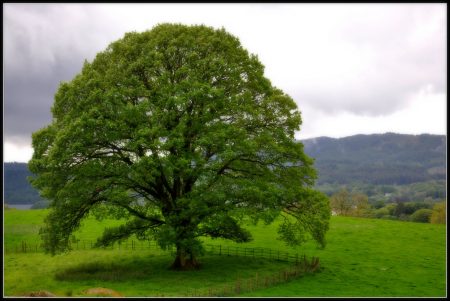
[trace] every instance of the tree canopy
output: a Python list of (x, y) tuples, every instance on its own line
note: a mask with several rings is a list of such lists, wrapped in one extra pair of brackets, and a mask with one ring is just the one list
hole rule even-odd
[(298, 244), (311, 237), (324, 247), (330, 212), (327, 196), (312, 189), (316, 176), (312, 159), (304, 154), (303, 145), (295, 141), (294, 134), (301, 126), (301, 115), (293, 99), (277, 88), (264, 75), (264, 68), (255, 55), (250, 55), (241, 45), (238, 39), (225, 31), (203, 26), (187, 26), (179, 24), (161, 24), (143, 33), (132, 32), (112, 43), (91, 62), (85, 62), (81, 72), (72, 81), (60, 83), (52, 109), (53, 119), (52, 124), (32, 134), (34, 152), (28, 168), (37, 176), (31, 182), (51, 204), (51, 210), (41, 231), (46, 250), (53, 254), (69, 250), (70, 238), (85, 217), (92, 213), (99, 218), (112, 217), (126, 220), (120, 227), (107, 229), (96, 244), (101, 247), (135, 234), (139, 239), (154, 239), (164, 248), (175, 246), (177, 251), (173, 268), (198, 267), (197, 256), (202, 253), (201, 236), (217, 237), (243, 242), (251, 240), (251, 235), (243, 226), (245, 222), (263, 220), (268, 224), (280, 215), (286, 216), (279, 229), (281, 238), (292, 244)]

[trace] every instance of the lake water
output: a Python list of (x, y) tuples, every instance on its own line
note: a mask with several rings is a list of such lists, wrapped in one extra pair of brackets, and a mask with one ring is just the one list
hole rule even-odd
[(22, 210), (27, 210), (31, 208), (33, 204), (6, 204), (8, 207), (17, 209)]

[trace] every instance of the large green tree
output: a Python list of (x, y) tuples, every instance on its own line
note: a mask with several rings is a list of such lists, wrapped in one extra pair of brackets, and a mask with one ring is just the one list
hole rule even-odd
[(162, 248), (176, 247), (176, 257), (172, 266), (176, 269), (198, 268), (197, 256), (202, 253), (201, 236), (217, 237), (243, 242), (251, 241), (251, 234), (241, 226), (249, 220), (271, 222), (279, 215), (285, 216), (278, 233), (290, 244), (299, 244), (310, 236), (324, 246), (330, 213), (327, 197), (312, 189), (316, 176), (312, 159), (304, 154), (302, 144), (295, 141), (294, 132), (300, 128), (301, 116), (294, 101), (263, 76), (264, 66), (244, 49), (238, 39), (225, 31), (203, 26), (186, 26), (178, 24), (161, 24), (143, 33), (129, 33), (100, 52), (91, 63), (85, 62), (81, 72), (72, 81), (61, 83), (52, 108), (53, 120), (50, 125), (34, 133), (32, 138), (34, 151), (29, 167), (36, 176), (32, 183), (51, 204), (51, 210), (41, 231), (46, 250), (53, 254), (69, 250), (71, 234), (79, 227), (80, 221), (91, 213), (100, 218), (108, 216), (127, 220), (120, 227), (106, 229), (97, 246), (105, 246), (134, 234), (140, 239), (155, 239)]

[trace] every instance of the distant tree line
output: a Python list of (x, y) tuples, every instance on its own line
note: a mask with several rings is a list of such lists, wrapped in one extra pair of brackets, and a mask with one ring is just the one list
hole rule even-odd
[(446, 203), (444, 199), (437, 203), (413, 202), (402, 202), (383, 204), (384, 203), (369, 204), (367, 195), (356, 192), (349, 192), (345, 188), (333, 194), (330, 198), (330, 206), (334, 215), (350, 216), (372, 218), (377, 218), (399, 220), (417, 222), (443, 224), (446, 222)]
[(355, 193), (361, 193), (367, 195), (370, 204), (382, 203), (407, 202), (422, 201), (432, 203), (446, 198), (446, 180), (437, 180), (435, 181), (419, 182), (406, 185), (379, 185), (356, 182), (341, 185), (339, 184), (327, 184), (317, 185), (317, 189), (325, 193), (330, 196), (344, 188)]

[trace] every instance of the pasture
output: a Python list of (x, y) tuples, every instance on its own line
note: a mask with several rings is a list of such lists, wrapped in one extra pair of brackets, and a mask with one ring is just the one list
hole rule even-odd
[[(244, 293), (239, 296), (334, 297), (446, 297), (446, 226), (440, 225), (384, 220), (332, 216), (327, 237), (327, 247), (321, 251), (312, 241), (295, 248), (287, 247), (277, 239), (276, 224), (270, 225), (247, 226), (255, 238), (251, 243), (239, 244), (219, 239), (215, 240), (205, 239), (205, 244), (254, 248), (264, 248), (319, 257), (321, 266), (319, 272), (266, 288)], [(238, 279), (249, 279), (257, 274), (262, 278), (289, 266), (286, 262), (244, 257), (207, 255), (201, 258), (202, 269), (198, 271), (176, 272), (167, 269), (172, 260), (169, 254), (156, 252), (152, 250), (79, 250), (52, 257), (43, 253), (23, 253), (7, 252), (4, 256), (4, 296), (21, 295), (29, 291), (46, 290), (60, 296), (82, 296), (84, 290), (94, 287), (103, 287), (115, 290), (126, 296), (183, 296), (233, 284)], [(4, 215), (4, 245), (9, 246), (26, 241), (30, 243), (39, 241), (38, 231), (47, 210), (5, 210)], [(89, 217), (77, 234), (78, 239), (93, 240), (102, 232), (103, 227), (120, 223), (112, 220), (97, 221)]]

